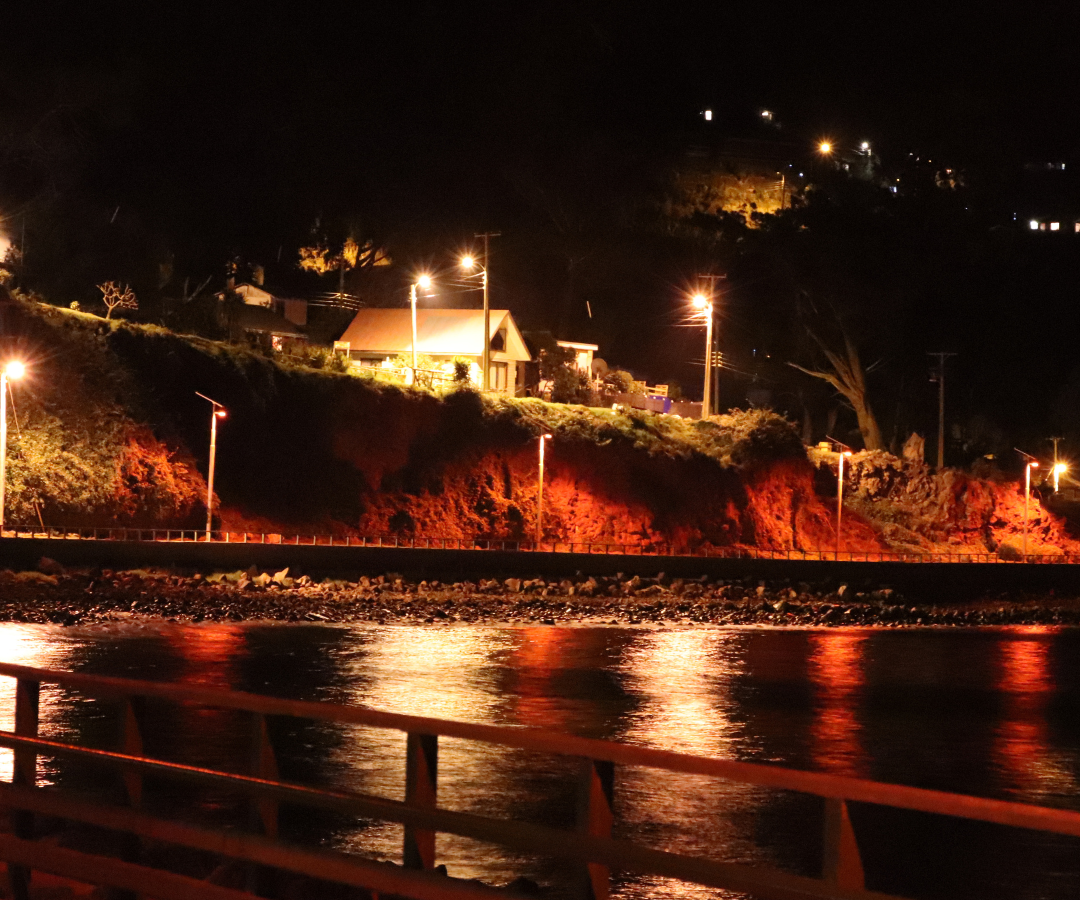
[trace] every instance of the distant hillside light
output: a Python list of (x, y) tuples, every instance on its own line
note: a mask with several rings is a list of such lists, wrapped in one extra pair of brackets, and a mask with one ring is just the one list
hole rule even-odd
[(431, 284), (431, 278), (427, 275), (420, 275), (417, 281), (417, 285), (422, 289), (426, 290), (430, 288)]
[(870, 145), (868, 141), (864, 141), (860, 143), (860, 148), (864, 153), (868, 153), (870, 150)]
[(703, 116), (705, 121), (712, 121), (713, 114), (711, 109), (705, 109), (703, 112)]
[(461, 263), (462, 268), (469, 270), (473, 269), (475, 262), (474, 257), (467, 255), (462, 258)]
[(1030, 220), (1029, 225), (1030, 230), (1035, 230), (1035, 231), (1039, 230), (1039, 221), (1032, 219), (1034, 220)]
[(821, 154), (826, 155), (830, 154), (833, 148), (830, 141), (823, 141), (819, 143), (818, 150)]

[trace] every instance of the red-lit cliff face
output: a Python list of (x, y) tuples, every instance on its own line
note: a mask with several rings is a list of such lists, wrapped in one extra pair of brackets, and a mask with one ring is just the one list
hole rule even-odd
[[(546, 450), (543, 531), (545, 541), (622, 544), (637, 548), (671, 547), (680, 550), (743, 546), (770, 549), (831, 550), (835, 545), (835, 506), (814, 492), (814, 470), (804, 456), (735, 467), (698, 452), (680, 457), (653, 453), (617, 438), (603, 444), (555, 433)], [(471, 441), (447, 440), (441, 424), (429, 409), (406, 425), (388, 422), (374, 434), (358, 420), (335, 435), (337, 452), (364, 475), (363, 509), (356, 522), (333, 522), (338, 533), (412, 535), (439, 538), (533, 540), (537, 517), (538, 483), (537, 439), (517, 428), (488, 430), (476, 427)], [(842, 548), (861, 552), (886, 548), (856, 512), (847, 511), (843, 523)], [(229, 527), (267, 527), (272, 523), (251, 521), (233, 511), (225, 516)]]
[[(933, 474), (925, 465), (909, 463), (883, 452), (856, 454), (851, 460), (847, 482), (852, 508), (858, 510), (885, 541), (898, 550), (926, 552), (998, 553), (1004, 557), (1017, 556), (1022, 551), (1025, 516), (1023, 483), (977, 478), (956, 469)], [(1027, 548), (1029, 553), (1054, 554), (1080, 552), (1080, 543), (1066, 534), (1064, 521), (1046, 510), (1035, 491), (1031, 493), (1027, 508)]]

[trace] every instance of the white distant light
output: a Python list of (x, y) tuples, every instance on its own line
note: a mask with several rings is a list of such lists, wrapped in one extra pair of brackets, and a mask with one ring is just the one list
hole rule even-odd
[(704, 109), (703, 114), (705, 121), (711, 121), (713, 117), (712, 109)]
[(1033, 219), (1029, 223), (1029, 228), (1032, 230), (1039, 230), (1039, 225), (1038, 221)]
[(1050, 231), (1056, 231), (1060, 230), (1060, 223), (1056, 222), (1052, 222), (1050, 225)]
[(860, 145), (860, 149), (864, 152), (868, 152), (870, 148), (869, 142), (863, 141)]

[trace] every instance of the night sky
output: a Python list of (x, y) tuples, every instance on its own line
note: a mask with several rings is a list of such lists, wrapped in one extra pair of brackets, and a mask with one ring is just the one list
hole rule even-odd
[[(493, 245), (493, 302), (510, 306), (527, 327), (560, 329), (564, 337), (600, 341), (601, 353), (654, 379), (697, 377), (679, 362), (699, 339), (693, 329), (678, 329), (680, 291), (707, 259), (651, 257), (622, 279), (590, 260), (588, 245), (570, 274), (563, 239), (590, 216), (620, 215), (621, 193), (650, 190), (646, 173), (702, 135), (701, 108), (714, 109), (716, 134), (744, 134), (759, 108), (773, 109), (796, 156), (825, 136), (845, 146), (867, 139), (887, 163), (914, 154), (999, 172), (1031, 160), (1074, 159), (1079, 135), (1075, 5), (1049, 2), (1001, 17), (987, 7), (919, 12), (908, 6), (739, 4), (401, 3), (317, 5), (159, 4), (134, 16), (108, 14), (94, 4), (23, 4), (5, 11), (0, 76), (0, 199), (9, 235), (30, 221), (29, 249), (64, 241), (69, 262), (92, 296), (95, 261), (124, 250), (173, 259), (176, 278), (222, 277), (229, 257), (266, 265), (272, 279), (295, 280), (295, 254), (315, 223), (347, 223), (390, 247), (396, 275), (371, 289), (380, 302), (393, 302), (409, 274), (423, 267), (440, 273), (477, 230), (502, 231)], [(556, 197), (564, 190), (577, 204), (560, 232)], [(60, 235), (59, 220), (84, 223), (79, 236)]]

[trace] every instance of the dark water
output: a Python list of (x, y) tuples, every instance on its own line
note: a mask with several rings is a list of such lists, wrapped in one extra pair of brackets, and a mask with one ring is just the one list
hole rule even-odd
[[(429, 627), (231, 626), (71, 629), (7, 625), (0, 627), (0, 655), (5, 661), (105, 674), (165, 679), (469, 721), (536, 726), (693, 753), (760, 762), (1080, 810), (1080, 631), (1031, 628), (1000, 630), (835, 630)], [(852, 805), (870, 888), (915, 897), (1080, 898), (1080, 840)], [(806, 796), (632, 768), (617, 774), (617, 834), (660, 848), (780, 867), (809, 876), (819, 873), (822, 803)], [(446, 740), (439, 746), (441, 806), (570, 827), (574, 811), (569, 762)], [(279, 723), (276, 732), (284, 777), (402, 798), (404, 737), (369, 729)], [(229, 713), (174, 708), (149, 711), (148, 751), (172, 759), (241, 770), (246, 761), (247, 720)], [(454, 874), (500, 884), (520, 873), (557, 888), (566, 876), (553, 862), (522, 857), (449, 836), (439, 836), (438, 855)], [(400, 828), (285, 810), (283, 829), (297, 837), (379, 858), (400, 859)], [(109, 707), (45, 691), (42, 731), (109, 746), (115, 727)], [(725, 896), (714, 891), (650, 879), (619, 877), (618, 896)], [(198, 804), (200, 817), (229, 821), (239, 809), (236, 797), (162, 793), (162, 807)], [(0, 678), (0, 726), (10, 728), (12, 684)], [(45, 764), (46, 779), (78, 780), (78, 774), (56, 773)], [(0, 757), (7, 778), (11, 756)]]

